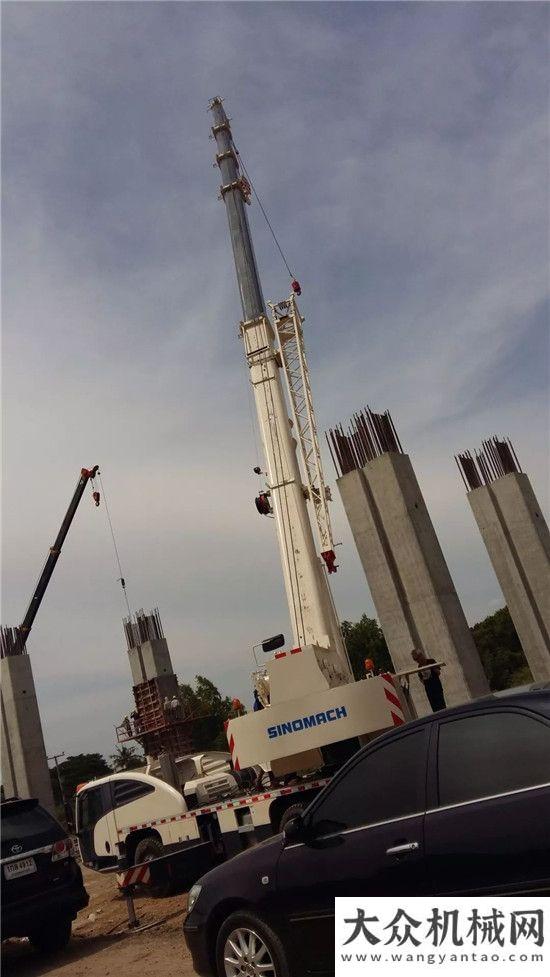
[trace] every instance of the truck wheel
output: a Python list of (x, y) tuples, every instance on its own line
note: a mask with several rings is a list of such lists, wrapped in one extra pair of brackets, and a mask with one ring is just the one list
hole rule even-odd
[(44, 953), (53, 953), (64, 949), (70, 940), (72, 921), (70, 917), (62, 918), (58, 919), (51, 919), (45, 922), (41, 928), (29, 937), (31, 943), (38, 950)]
[(134, 864), (138, 865), (144, 862), (150, 861), (165, 854), (164, 846), (161, 840), (155, 837), (150, 836), (142, 839), (137, 845), (134, 854)]
[(250, 977), (291, 977), (284, 947), (280, 939), (270, 926), (258, 917), (246, 911), (236, 911), (224, 922), (219, 931), (216, 943), (216, 961), (218, 977), (241, 977), (244, 973)]
[(303, 803), (296, 803), (289, 806), (283, 813), (280, 820), (278, 831), (282, 832), (285, 826), (290, 820), (298, 815), (303, 813), (307, 805)]
[[(153, 860), (166, 854), (162, 841), (155, 837), (145, 837), (137, 844), (134, 855), (134, 864), (139, 864)], [(168, 872), (167, 866), (163, 866), (162, 869), (155, 869), (156, 878), (154, 882), (152, 881), (143, 887), (147, 891), (155, 898), (162, 898), (167, 896), (171, 893), (172, 884)]]

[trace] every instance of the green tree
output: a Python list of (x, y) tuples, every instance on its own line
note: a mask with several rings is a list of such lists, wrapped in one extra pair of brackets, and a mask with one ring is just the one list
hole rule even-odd
[(354, 676), (357, 680), (365, 676), (364, 661), (367, 658), (373, 659), (376, 671), (392, 670), (391, 660), (383, 633), (378, 622), (363, 614), (360, 620), (354, 623), (349, 621), (342, 622), (341, 629), (351, 663)]
[[(111, 769), (102, 755), (98, 753), (82, 754), (68, 757), (58, 766), (66, 798), (70, 800), (75, 793), (77, 785), (110, 773)], [(58, 805), (62, 803), (55, 769), (51, 769), (50, 772), (55, 801)]]
[(64, 762), (60, 764), (60, 772), (66, 792), (71, 794), (75, 793), (78, 784), (107, 775), (111, 772), (111, 768), (103, 756), (98, 753), (92, 753), (90, 754), (82, 754), (68, 757)]
[(205, 750), (219, 750), (226, 751), (228, 748), (224, 725), (226, 721), (231, 715), (232, 707), (230, 698), (222, 695), (212, 681), (203, 676), (197, 675), (195, 679), (194, 687), (188, 683), (179, 685), (181, 699), (187, 715), (193, 718), (193, 748), (198, 751)]
[(145, 756), (136, 754), (136, 747), (120, 745), (116, 749), (115, 753), (110, 756), (113, 771), (118, 772), (135, 769), (146, 764)]
[(472, 626), (471, 630), (485, 670), (490, 687), (495, 691), (531, 682), (532, 678), (516, 631), (507, 607), (505, 607)]

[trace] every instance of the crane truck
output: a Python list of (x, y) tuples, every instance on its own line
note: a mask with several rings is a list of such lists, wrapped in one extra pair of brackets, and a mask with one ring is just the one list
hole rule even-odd
[[(266, 486), (255, 501), (259, 513), (274, 516), (293, 637), (290, 649), (278, 649), (251, 677), (261, 708), (230, 719), (227, 725), (229, 755), (217, 761), (215, 770), (208, 769), (208, 756), (183, 758), (191, 775), (174, 786), (163, 782), (151, 771), (118, 773), (83, 786), (76, 798), (77, 825), (83, 861), (96, 868), (112, 868), (120, 855), (131, 865), (174, 847), (209, 845), (215, 858), (225, 858), (277, 831), (323, 787), (337, 767), (364, 742), (411, 717), (403, 689), (390, 673), (354, 681), (327, 577), (337, 569), (328, 505), (330, 495), (324, 479), (303, 336), (303, 320), (296, 301), (301, 287), (293, 280), (288, 298), (269, 304), (270, 317), (263, 296), (246, 210), (252, 191), (234, 142), (221, 97), (210, 101), (217, 165), (221, 174), (220, 196), (225, 204), (243, 314), (239, 329), (254, 396), (265, 460)], [(309, 511), (316, 527), (317, 547)]]

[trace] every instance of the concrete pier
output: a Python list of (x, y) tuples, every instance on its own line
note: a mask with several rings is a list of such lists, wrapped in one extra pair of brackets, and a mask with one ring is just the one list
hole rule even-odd
[(142, 610), (123, 620), (127, 644), (127, 650), (132, 676), (135, 710), (117, 728), (118, 742), (136, 739), (147, 755), (155, 757), (167, 752), (180, 757), (192, 749), (191, 727), (184, 714), (179, 698), (178, 679), (173, 670), (169, 648), (164, 634), (158, 608), (147, 614)]
[(550, 681), (550, 534), (549, 529), (527, 475), (521, 471), (511, 444), (494, 438), (484, 444), (482, 451), (474, 459), (468, 454), (457, 456), (468, 490), (468, 499), (523, 648), (524, 653), (535, 681)]
[(523, 474), (507, 474), (491, 485), (474, 489), (468, 495), (468, 499), (515, 626), (534, 680), (539, 681), (550, 680), (550, 534), (527, 476)]
[[(381, 626), (396, 671), (414, 667), (411, 650), (418, 647), (430, 658), (447, 662), (441, 676), (447, 704), (454, 705), (488, 693), (489, 689), (484, 671), (409, 457), (403, 453), (389, 415), (376, 415), (369, 411), (360, 431), (361, 414), (357, 419), (357, 426), (349, 436), (338, 431), (337, 452), (341, 474), (337, 483)], [(418, 715), (426, 714), (430, 707), (420, 681), (412, 677), (410, 691)], [(373, 428), (372, 439), (367, 424)]]
[(2, 764), (2, 780), (5, 796), (36, 797), (47, 810), (54, 814), (54, 801), (30, 659), (27, 653), (4, 656), (0, 661), (2, 736), (1, 750)]

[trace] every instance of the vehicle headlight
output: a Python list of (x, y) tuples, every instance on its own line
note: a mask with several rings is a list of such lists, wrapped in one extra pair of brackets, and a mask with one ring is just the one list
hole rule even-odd
[(188, 897), (188, 903), (187, 910), (189, 914), (194, 907), (197, 901), (202, 890), (202, 886), (199, 884), (194, 884), (189, 892)]

